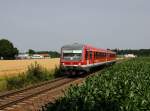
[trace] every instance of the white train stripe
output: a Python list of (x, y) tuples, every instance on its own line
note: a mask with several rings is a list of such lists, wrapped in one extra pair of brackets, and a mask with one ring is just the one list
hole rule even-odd
[(116, 62), (116, 60), (112, 60), (114, 61), (110, 61), (104, 62), (96, 63), (85, 65), (64, 65), (64, 67), (68, 66), (81, 67), (83, 68), (88, 67), (92, 67), (100, 65), (104, 65), (104, 64)]
[(110, 61), (97, 63), (85, 65), (81, 65), (81, 67), (84, 67), (82, 68), (87, 67), (92, 67), (100, 65), (104, 65), (104, 64), (116, 62), (116, 60), (112, 60), (114, 61)]

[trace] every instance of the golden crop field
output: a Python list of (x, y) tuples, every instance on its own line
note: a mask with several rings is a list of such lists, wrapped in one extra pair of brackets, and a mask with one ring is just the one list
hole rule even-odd
[(58, 58), (54, 58), (56, 59), (39, 59), (23, 60), (0, 60), (0, 77), (7, 76), (5, 75), (9, 76), (13, 76), (18, 74), (27, 70), (28, 66), (35, 63), (36, 62), (42, 66), (43, 67), (49, 70), (51, 70), (55, 68), (55, 66), (59, 66), (59, 61), (60, 59)]

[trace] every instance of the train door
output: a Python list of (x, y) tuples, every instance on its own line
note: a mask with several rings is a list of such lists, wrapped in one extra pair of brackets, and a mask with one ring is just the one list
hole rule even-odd
[(93, 59), (93, 56), (92, 51), (89, 51), (89, 63), (92, 64), (93, 62), (92, 57)]
[(93, 52), (88, 50), (84, 51), (87, 52), (85, 54), (86, 64), (89, 65), (87, 64), (92, 64), (93, 62)]
[(89, 63), (90, 65), (89, 56), (89, 51), (87, 49), (85, 52), (85, 58), (87, 66)]

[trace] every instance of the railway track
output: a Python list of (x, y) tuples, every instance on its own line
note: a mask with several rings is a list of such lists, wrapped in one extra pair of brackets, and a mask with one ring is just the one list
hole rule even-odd
[(11, 91), (0, 95), (0, 110), (5, 109), (5, 108), (10, 107), (18, 103), (28, 99), (36, 96), (45, 92), (56, 88), (68, 83), (73, 81), (77, 79), (78, 78), (72, 78), (60, 77), (62, 78), (58, 78), (50, 81), (44, 82), (40, 84), (35, 85), (19, 90)]

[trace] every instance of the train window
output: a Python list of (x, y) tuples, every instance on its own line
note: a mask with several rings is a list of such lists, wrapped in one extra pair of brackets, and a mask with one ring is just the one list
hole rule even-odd
[(112, 54), (109, 56), (114, 57), (115, 57), (115, 54)]
[(92, 59), (92, 51), (90, 51), (90, 59)]
[(100, 57), (103, 57), (103, 53), (100, 53)]
[(110, 54), (110, 57), (113, 57), (113, 54)]
[(103, 53), (103, 57), (106, 57), (106, 53)]
[(94, 52), (94, 58), (96, 58), (96, 52)]
[(86, 51), (85, 55), (85, 59), (88, 60), (88, 51)]
[(98, 52), (96, 52), (95, 55), (97, 59), (102, 57), (106, 57), (106, 53)]
[(63, 59), (66, 60), (78, 60), (76, 61), (81, 60), (82, 56), (82, 50), (63, 50)]
[(100, 55), (101, 58), (103, 56), (101, 52)]
[(95, 52), (95, 57), (97, 60), (97, 52)]
[(100, 53), (98, 51), (97, 54), (98, 58), (100, 58)]

